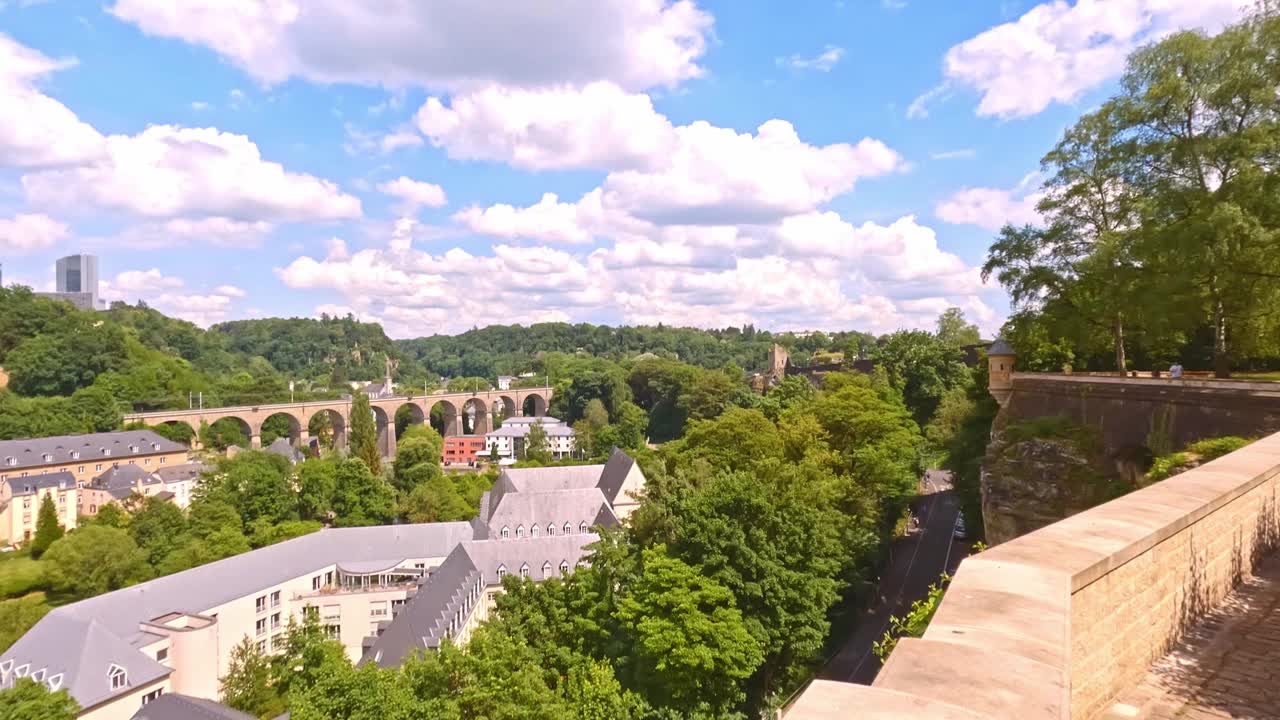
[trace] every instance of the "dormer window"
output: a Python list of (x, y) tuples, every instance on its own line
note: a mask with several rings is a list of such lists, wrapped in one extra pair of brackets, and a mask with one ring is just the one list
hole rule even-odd
[(45, 462), (52, 462), (54, 456), (50, 453), (44, 453), (42, 456), (42, 460)]
[(47, 684), (50, 690), (51, 691), (55, 692), (61, 688), (64, 677), (62, 673), (58, 673), (48, 678)]
[(501, 530), (500, 533), (502, 539), (509, 539), (510, 535), (510, 531), (508, 527), (504, 526)]
[(112, 664), (109, 669), (109, 676), (110, 686), (112, 690), (122, 689), (128, 685), (127, 676), (127, 672), (118, 665)]
[(547, 527), (547, 536), (554, 536), (555, 532), (554, 524), (549, 523)]
[(542, 569), (543, 579), (550, 577), (552, 569), (552, 565), (549, 561), (545, 561)]
[(570, 522), (565, 522), (562, 529), (564, 535), (568, 535), (572, 533), (572, 526)]
[(131, 445), (130, 444), (129, 449), (131, 453), (136, 453), (139, 451), (139, 447), (136, 445)]
[(104, 456), (110, 456), (111, 454), (111, 450), (107, 448), (103, 447), (105, 448), (101, 448), (101, 451)]
[(530, 573), (529, 565), (526, 563), (521, 566), (520, 571), (520, 578), (528, 578)]
[(80, 457), (80, 452), (78, 451), (72, 451), (71, 454), (71, 459), (79, 459)]
[(535, 525), (530, 526), (530, 537), (538, 537), (539, 533), (539, 526)]
[(587, 533), (589, 530), (589, 525), (584, 521), (579, 524), (579, 533)]
[(17, 457), (9, 456), (5, 458), (5, 464), (8, 466), (16, 466), (18, 463)]
[(36, 682), (40, 682), (43, 681), (46, 673), (46, 671), (43, 667), (42, 669), (38, 670), (31, 675), (31, 679)]
[(525, 530), (523, 525), (518, 525), (516, 529), (516, 538), (520, 539), (524, 537)]
[(505, 578), (508, 573), (504, 565), (500, 565), (497, 569), (496, 573), (499, 580), (500, 581)]
[(563, 576), (568, 574), (570, 567), (569, 563), (565, 559), (559, 567), (561, 575)]
[(151, 443), (152, 450), (155, 451), (159, 451), (160, 447), (158, 443)]
[(15, 668), (14, 673), (16, 677), (22, 678), (27, 676), (30, 667), (29, 664), (22, 664)]

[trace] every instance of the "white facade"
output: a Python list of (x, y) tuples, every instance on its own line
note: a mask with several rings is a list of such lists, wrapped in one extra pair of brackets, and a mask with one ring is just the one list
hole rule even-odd
[(570, 457), (575, 448), (573, 429), (556, 418), (548, 417), (517, 416), (503, 420), (502, 427), (485, 435), (485, 455), (491, 455), (495, 452), (500, 459), (522, 460), (527, 436), (533, 424), (541, 425), (547, 437), (547, 446), (553, 457), (558, 458)]

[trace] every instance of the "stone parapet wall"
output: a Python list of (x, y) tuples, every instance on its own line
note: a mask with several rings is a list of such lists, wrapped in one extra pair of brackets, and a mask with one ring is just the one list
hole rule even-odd
[(803, 694), (786, 717), (803, 720), (849, 717), (877, 718), (1073, 720), (1092, 718), (1124, 689), (1133, 686), (1182, 633), (1222, 599), (1275, 546), (1280, 535), (1280, 433), (1210, 463), (1010, 541), (964, 561), (923, 638), (901, 640), (872, 687), (819, 681)]

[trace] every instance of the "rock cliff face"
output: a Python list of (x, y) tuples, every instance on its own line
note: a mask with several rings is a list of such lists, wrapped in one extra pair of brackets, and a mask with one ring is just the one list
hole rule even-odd
[(1107, 456), (1096, 433), (1061, 418), (1039, 418), (1004, 426), (997, 421), (985, 458), (981, 477), (983, 513), (987, 542), (994, 546), (1124, 494), (1135, 487), (1115, 459)]

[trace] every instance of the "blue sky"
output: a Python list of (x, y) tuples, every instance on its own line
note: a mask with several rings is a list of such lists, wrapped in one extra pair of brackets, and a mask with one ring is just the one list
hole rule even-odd
[(1009, 310), (1003, 292), (977, 277), (986, 248), (1001, 223), (1035, 222), (1039, 159), (1068, 125), (1112, 93), (1126, 53), (1142, 43), (1181, 28), (1217, 29), (1238, 17), (1247, 0), (1127, 0), (926, 2), (922, 0), (765, 1), (563, 0), (554, 3), (465, 0), (0, 0), (0, 246), (5, 282), (50, 286), (54, 258), (77, 250), (99, 254), (107, 298), (145, 302), (204, 325), (232, 318), (350, 313), (379, 321), (396, 337), (458, 332), (477, 325), (548, 320), (869, 330), (930, 326), (940, 310), (955, 304), (991, 333)]

